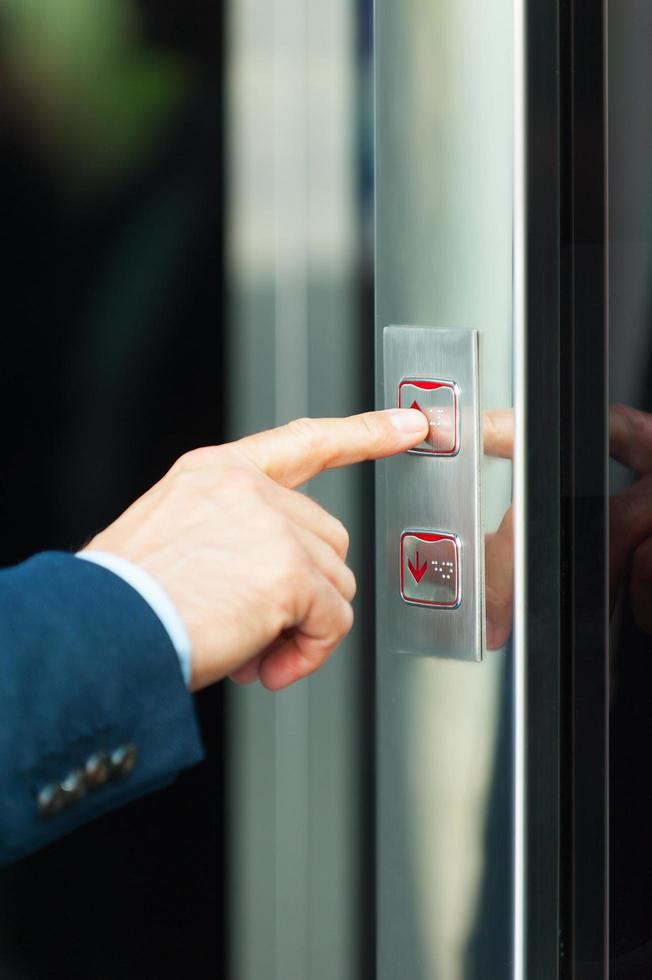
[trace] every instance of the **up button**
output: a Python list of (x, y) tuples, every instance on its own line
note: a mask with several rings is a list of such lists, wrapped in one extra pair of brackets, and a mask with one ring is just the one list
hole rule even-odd
[(454, 456), (459, 452), (460, 446), (459, 430), (460, 426), (459, 391), (455, 382), (448, 380), (426, 379), (406, 379), (400, 382), (398, 402), (400, 408), (411, 408), (421, 410), (429, 422), (429, 434), (425, 440), (409, 452), (414, 453), (441, 456)]

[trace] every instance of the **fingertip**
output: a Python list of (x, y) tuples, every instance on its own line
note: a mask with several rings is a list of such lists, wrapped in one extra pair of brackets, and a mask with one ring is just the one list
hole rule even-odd
[(276, 693), (289, 687), (297, 681), (301, 679), (303, 675), (297, 675), (293, 672), (288, 671), (283, 663), (282, 664), (275, 660), (268, 663), (264, 663), (260, 673), (260, 683), (265, 689), (271, 693)]
[(342, 635), (338, 643), (342, 641), (352, 630), (355, 620), (355, 614), (352, 603), (354, 596), (352, 596), (350, 600), (343, 596), (341, 597), (342, 605), (342, 612), (343, 624)]
[(502, 649), (507, 642), (511, 633), (511, 621), (497, 624), (487, 618), (486, 625), (486, 648), (491, 651), (496, 651)]
[(492, 650), (496, 649), (496, 630), (493, 622), (487, 619), (486, 624), (486, 645), (488, 650)]
[(229, 677), (231, 681), (241, 686), (254, 684), (259, 679), (260, 671), (260, 657), (255, 659), (243, 665), (230, 673)]
[[(266, 655), (260, 666), (259, 676), (261, 684), (271, 692), (278, 692), (313, 674), (327, 659), (332, 648), (322, 649), (322, 645), (319, 641), (293, 636), (276, 649)], [(298, 642), (307, 648), (307, 653), (299, 647)]]
[(421, 441), (427, 437), (429, 427), (428, 421), (424, 413), (417, 409), (407, 408), (395, 408), (388, 410), (387, 415), (390, 423), (402, 436), (409, 437), (411, 441)]

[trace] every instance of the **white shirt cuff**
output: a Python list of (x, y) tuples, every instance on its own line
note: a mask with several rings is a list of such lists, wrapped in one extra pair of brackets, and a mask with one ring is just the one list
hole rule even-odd
[(99, 565), (119, 576), (141, 595), (157, 616), (166, 630), (178, 656), (181, 670), (187, 687), (190, 683), (192, 650), (189, 637), (181, 617), (169, 596), (158, 582), (140, 567), (126, 559), (110, 553), (92, 549), (78, 552), (76, 557)]

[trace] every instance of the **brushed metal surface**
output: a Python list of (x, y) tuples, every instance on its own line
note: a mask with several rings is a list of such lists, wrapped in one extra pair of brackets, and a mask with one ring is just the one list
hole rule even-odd
[[(386, 407), (396, 407), (400, 383), (413, 379), (446, 379), (458, 387), (459, 453), (453, 456), (407, 453), (388, 461), (385, 470), (385, 526), (384, 557), (380, 562), (383, 581), (380, 594), (386, 597), (383, 613), (388, 646), (393, 652), (474, 661), (482, 660), (485, 645), (484, 612), (484, 549), (481, 520), (480, 475), (481, 436), (479, 403), (478, 334), (476, 330), (449, 330), (427, 327), (387, 326), (383, 334)], [(459, 539), (459, 604), (455, 609), (408, 603), (401, 594), (401, 536), (415, 529), (444, 529)]]

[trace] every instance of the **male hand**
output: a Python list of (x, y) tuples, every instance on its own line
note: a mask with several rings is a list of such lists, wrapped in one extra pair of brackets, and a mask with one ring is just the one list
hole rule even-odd
[(340, 419), (305, 419), (222, 446), (198, 449), (181, 457), (168, 473), (86, 547), (119, 555), (141, 566), (166, 589), (186, 626), (193, 649), (190, 690), (198, 690), (228, 675), (242, 684), (258, 679), (270, 690), (282, 689), (318, 669), (353, 626), (352, 600), (356, 590), (355, 578), (345, 563), (349, 540), (345, 527), (310, 498), (294, 490), (325, 469), (388, 456), (408, 450), (426, 438), (429, 424), (419, 410), (396, 409)]

